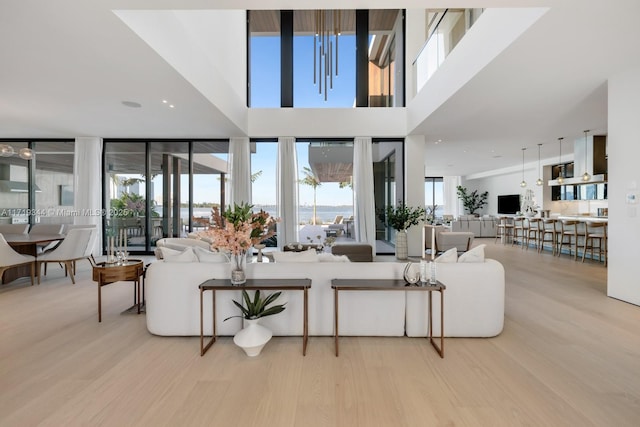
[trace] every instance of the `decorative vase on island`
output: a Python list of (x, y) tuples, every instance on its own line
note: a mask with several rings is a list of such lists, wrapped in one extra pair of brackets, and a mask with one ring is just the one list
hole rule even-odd
[(395, 249), (396, 258), (400, 260), (404, 260), (408, 259), (407, 230), (397, 230), (396, 234)]
[(259, 319), (243, 319), (247, 322), (247, 326), (241, 330), (235, 335), (233, 340), (235, 344), (243, 349), (248, 356), (253, 357), (259, 355), (261, 351), (266, 344), (272, 337), (272, 331), (265, 327), (259, 324)]

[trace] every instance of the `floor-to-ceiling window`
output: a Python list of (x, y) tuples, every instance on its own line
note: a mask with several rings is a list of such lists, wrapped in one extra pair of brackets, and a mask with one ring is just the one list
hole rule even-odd
[(0, 224), (21, 223), (72, 223), (74, 214), (73, 209), (73, 175), (74, 141), (69, 139), (31, 140), (4, 140), (0, 141)]
[(281, 55), (280, 32), (280, 10), (257, 10), (248, 12), (248, 64), (250, 64), (248, 72), (248, 105), (253, 108), (280, 107), (281, 103), (280, 94)]
[(34, 143), (35, 187), (35, 202), (36, 214), (32, 219), (32, 223), (49, 223), (58, 224), (67, 223), (71, 224), (75, 221), (73, 217), (74, 197), (74, 141), (38, 141)]
[(104, 192), (106, 212), (105, 223), (105, 235), (119, 238), (123, 236), (127, 239), (128, 249), (133, 252), (146, 252), (152, 249), (158, 239), (166, 237), (183, 237), (191, 232), (204, 229), (209, 225), (212, 207), (224, 205), (225, 183), (227, 169), (228, 141), (129, 141), (125, 140), (111, 141), (107, 140), (104, 147), (105, 183)]
[(434, 221), (441, 220), (444, 209), (444, 183), (442, 177), (425, 177), (425, 208), (427, 212), (427, 217), (431, 217)]
[(294, 11), (254, 10), (248, 12), (248, 106), (253, 107), (311, 107), (318, 108), (387, 107), (404, 106), (404, 28), (403, 11), (398, 9), (379, 10), (298, 10)]

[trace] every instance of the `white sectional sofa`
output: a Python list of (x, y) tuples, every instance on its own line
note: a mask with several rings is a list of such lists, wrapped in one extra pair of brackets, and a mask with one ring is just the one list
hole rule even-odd
[[(495, 259), (479, 263), (438, 264), (438, 277), (447, 287), (445, 294), (445, 337), (488, 337), (497, 335), (502, 331), (504, 314), (504, 268)], [(199, 284), (210, 278), (229, 278), (229, 265), (224, 263), (173, 262), (157, 261), (151, 264), (146, 273), (146, 313), (148, 330), (153, 334), (167, 336), (199, 336)], [(427, 336), (427, 293), (388, 291), (359, 291), (355, 292), (340, 292), (340, 334), (348, 336)], [(247, 270), (247, 278), (308, 278), (313, 281), (309, 294), (309, 334), (313, 336), (331, 336), (334, 332), (334, 292), (331, 288), (331, 280), (335, 278), (401, 278), (405, 264), (393, 262), (348, 263), (344, 262), (303, 262), (249, 263)], [(280, 314), (263, 319), (263, 324), (271, 329), (275, 335), (302, 335), (303, 295), (302, 291), (287, 291), (282, 294), (281, 301), (287, 301), (286, 310)], [(217, 335), (233, 335), (242, 327), (240, 318), (221, 321), (229, 316), (237, 315), (239, 310), (232, 303), (233, 299), (240, 301), (242, 292), (240, 287), (238, 291), (220, 291), (216, 293), (217, 323)], [(205, 334), (211, 334), (211, 292), (206, 292), (204, 302), (204, 316)], [(434, 292), (434, 331), (439, 331), (439, 295)]]

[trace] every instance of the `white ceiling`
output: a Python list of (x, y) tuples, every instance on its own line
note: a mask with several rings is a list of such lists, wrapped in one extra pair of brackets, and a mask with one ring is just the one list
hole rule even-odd
[[(0, 138), (41, 138), (88, 136), (144, 138), (214, 138), (241, 134), (242, 130), (125, 24), (112, 10), (211, 9), (214, 2), (216, 8), (238, 9), (299, 7), (298, 2), (282, 0), (223, 0), (215, 2), (203, 0), (92, 0), (2, 0), (0, 9)], [(455, 7), (549, 6), (550, 10), (469, 82), (410, 132), (426, 135), (429, 147), (426, 165), (433, 175), (478, 174), (486, 170), (521, 165), (521, 147), (528, 147), (527, 161), (537, 160), (537, 144), (542, 142), (542, 158), (557, 158), (557, 137), (564, 136), (568, 142), (581, 136), (584, 128), (600, 133), (607, 133), (607, 78), (619, 71), (640, 63), (640, 27), (635, 21), (640, 14), (640, 2), (636, 0), (528, 0), (455, 1)], [(419, 8), (448, 6), (448, 1), (390, 0), (351, 1), (327, 0), (322, 7), (395, 7)], [(122, 105), (122, 100), (142, 103), (142, 108), (132, 108)], [(162, 103), (163, 98), (176, 105), (173, 109)], [(564, 153), (572, 151), (571, 144), (565, 144)]]

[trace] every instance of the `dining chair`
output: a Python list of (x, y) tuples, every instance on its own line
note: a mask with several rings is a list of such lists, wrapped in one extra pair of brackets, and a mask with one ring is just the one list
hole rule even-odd
[[(94, 239), (93, 234), (98, 232), (96, 228), (77, 228), (71, 229), (64, 239), (57, 248), (38, 257), (37, 262), (37, 267), (40, 272), (40, 265), (45, 265), (50, 262), (56, 262), (64, 264), (65, 268), (65, 276), (68, 272), (73, 284), (75, 284), (75, 262), (83, 259), (87, 259), (91, 262), (90, 256), (88, 254), (90, 242)], [(40, 279), (41, 275), (39, 273), (38, 278), (38, 284), (40, 284)]]
[[(63, 224), (32, 224), (29, 230), (29, 235), (47, 235), (62, 234)], [(36, 250), (39, 255), (47, 251), (54, 249), (60, 242), (60, 240), (49, 242), (50, 243), (36, 245)]]
[(33, 286), (35, 274), (35, 262), (36, 258), (34, 256), (30, 255), (21, 254), (15, 251), (7, 242), (2, 234), (0, 232), (0, 282), (5, 271), (11, 268), (27, 264), (30, 264), (31, 268), (30, 275), (32, 287)]

